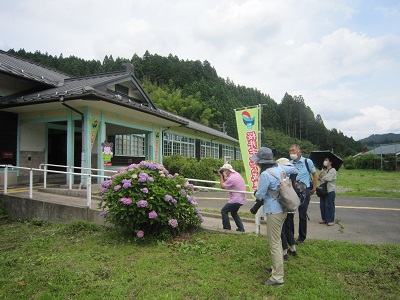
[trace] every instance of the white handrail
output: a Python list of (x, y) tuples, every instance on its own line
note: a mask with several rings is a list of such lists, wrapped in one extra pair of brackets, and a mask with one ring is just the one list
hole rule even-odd
[[(69, 174), (70, 176), (75, 175), (83, 175), (80, 173), (51, 170), (47, 170), (47, 166), (64, 167), (72, 169), (83, 169), (80, 167), (69, 166), (46, 164), (40, 164), (38, 169), (34, 168), (22, 167), (10, 165), (0, 165), (0, 167), (4, 167), (4, 187), (3, 194), (8, 194), (8, 168), (14, 169), (29, 170), (29, 199), (33, 199), (33, 171), (43, 172), (46, 179), (47, 172), (48, 173)], [(110, 179), (112, 176), (98, 175), (94, 175), (89, 173), (84, 175), (87, 176), (86, 206), (89, 210), (91, 207), (91, 181), (92, 177)], [(253, 194), (253, 192), (246, 191), (230, 190), (218, 188), (200, 186), (194, 185), (193, 187), (197, 189), (204, 189), (220, 191), (229, 192), (234, 192), (248, 194)], [(256, 226), (256, 233), (260, 233), (260, 219), (261, 217), (257, 214), (255, 222)], [(219, 184), (219, 182), (214, 181), (210, 181), (198, 179), (185, 179), (188, 181), (194, 181)], [(118, 173), (118, 171), (110, 170), (106, 170), (107, 172)], [(100, 170), (102, 169), (97, 169), (83, 168), (90, 170)], [(70, 184), (68, 189), (72, 189), (71, 184)], [(46, 167), (43, 169), (39, 168), (42, 166)], [(44, 188), (46, 188), (46, 184), (44, 184)], [(249, 201), (254, 201), (252, 200), (246, 199)]]
[[(33, 199), (33, 171), (43, 172), (45, 174), (49, 173), (47, 172), (53, 173), (64, 174), (77, 175), (81, 175), (81, 173), (69, 172), (60, 171), (43, 169), (30, 168), (26, 167), (22, 167), (10, 165), (0, 165), (0, 167), (4, 167), (5, 168), (4, 181), (4, 189), (3, 193), (6, 194), (8, 193), (7, 188), (8, 190), (8, 169), (10, 168), (14, 169), (29, 170), (29, 199)], [(87, 186), (86, 199), (86, 204), (87, 208), (91, 208), (91, 179), (92, 177), (103, 178), (107, 178), (108, 180), (112, 176), (96, 175), (90, 174), (86, 174), (84, 175), (88, 177), (87, 182), (88, 188)]]

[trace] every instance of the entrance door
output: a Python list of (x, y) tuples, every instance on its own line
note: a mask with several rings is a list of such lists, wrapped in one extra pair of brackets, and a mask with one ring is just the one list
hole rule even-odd
[[(67, 131), (58, 129), (48, 129), (48, 163), (50, 164), (63, 165), (67, 165)], [(49, 167), (49, 169), (57, 170), (61, 171), (65, 171), (65, 168)]]

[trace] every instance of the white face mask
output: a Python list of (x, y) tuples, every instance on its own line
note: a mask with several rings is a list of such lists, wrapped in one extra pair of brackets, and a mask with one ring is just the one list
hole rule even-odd
[(326, 168), (328, 165), (328, 161), (324, 161), (323, 164)]
[(290, 158), (293, 160), (296, 160), (298, 157), (298, 155), (296, 154), (290, 154)]

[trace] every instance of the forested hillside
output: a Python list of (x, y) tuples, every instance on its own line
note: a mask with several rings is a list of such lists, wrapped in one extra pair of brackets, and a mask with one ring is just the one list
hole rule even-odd
[(262, 104), (262, 123), (263, 129), (262, 144), (271, 147), (277, 156), (287, 156), (288, 147), (295, 142), (301, 145), (305, 153), (315, 150), (332, 150), (343, 157), (360, 152), (363, 148), (363, 144), (335, 129), (328, 130), (325, 126), (321, 115), (315, 116), (311, 108), (307, 106), (304, 99), (300, 96), (286, 94), (278, 103), (268, 95), (261, 92), (256, 89), (235, 84), (229, 78), (225, 79), (219, 77), (214, 67), (207, 61), (198, 61), (182, 60), (170, 54), (167, 58), (147, 51), (141, 58), (136, 53), (129, 59), (110, 56), (106, 56), (102, 62), (95, 60), (86, 60), (73, 56), (63, 58), (62, 54), (55, 56), (40, 52), (30, 53), (22, 49), (18, 51), (10, 50), (8, 52), (69, 74), (75, 76), (83, 76), (93, 74), (124, 70), (122, 63), (128, 61), (134, 66), (135, 75), (142, 85), (144, 89), (158, 108), (164, 109), (222, 131), (226, 131), (230, 136), (237, 137), (234, 109)]
[(387, 134), (374, 134), (368, 137), (361, 140), (359, 141), (362, 143), (368, 146), (372, 147), (378, 145), (385, 144), (400, 143), (400, 134), (389, 133)]

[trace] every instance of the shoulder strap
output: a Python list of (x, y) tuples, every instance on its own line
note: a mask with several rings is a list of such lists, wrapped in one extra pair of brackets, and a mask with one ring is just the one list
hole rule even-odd
[[(268, 188), (268, 190), (271, 195), (274, 199), (278, 199), (278, 198), (275, 192), (270, 188)], [(267, 169), (268, 170), (264, 170), (268, 173), (280, 181), (282, 180), (272, 172), (271, 171)]]
[(265, 169), (265, 171), (274, 177), (279, 180), (282, 180), (272, 172), (271, 171), (267, 169), (266, 171)]
[(310, 171), (308, 163), (308, 159), (306, 157), (305, 159), (305, 164), (308, 171), (310, 174)]

